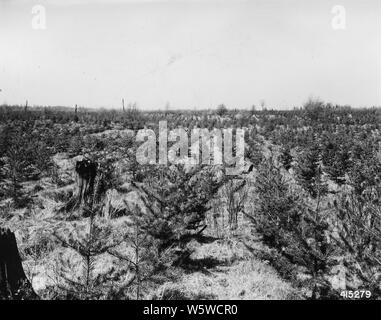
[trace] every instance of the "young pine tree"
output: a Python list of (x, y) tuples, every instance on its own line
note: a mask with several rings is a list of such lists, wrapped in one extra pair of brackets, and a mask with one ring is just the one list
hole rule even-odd
[[(305, 267), (311, 277), (312, 297), (315, 298), (319, 295), (327, 295), (330, 290), (330, 285), (326, 280), (325, 275), (329, 268), (331, 261), (332, 248), (327, 241), (326, 236), (328, 225), (325, 219), (314, 210), (299, 196), (292, 190), (290, 184), (285, 179), (279, 167), (275, 165), (271, 158), (263, 163), (259, 168), (256, 183), (256, 193), (257, 197), (255, 210), (250, 216), (256, 232), (262, 234), (264, 242), (272, 248), (275, 248), (279, 254), (287, 259), (290, 263)], [(280, 263), (280, 260), (274, 263)]]
[(140, 300), (146, 296), (151, 285), (164, 282), (168, 276), (168, 271), (174, 258), (172, 248), (168, 248), (159, 252), (160, 241), (152, 236), (150, 230), (153, 227), (149, 218), (139, 205), (130, 205), (126, 204), (129, 209), (129, 220), (124, 226), (128, 232), (125, 232), (123, 240), (124, 250), (122, 251), (120, 247), (111, 249), (108, 252), (119, 260), (120, 269), (119, 273), (125, 274), (126, 279), (115, 295), (118, 296), (126, 296)]

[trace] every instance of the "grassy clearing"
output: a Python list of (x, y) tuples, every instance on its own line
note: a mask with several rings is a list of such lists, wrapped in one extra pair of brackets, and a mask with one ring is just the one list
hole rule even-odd
[(194, 251), (190, 257), (188, 265), (189, 269), (181, 278), (177, 283), (168, 283), (160, 287), (155, 294), (156, 298), (177, 299), (180, 294), (182, 298), (191, 299), (219, 299), (232, 300), (236, 299), (255, 300), (269, 300), (300, 299), (302, 296), (291, 284), (281, 279), (275, 270), (267, 263), (253, 257), (250, 251), (239, 240), (233, 239), (226, 239), (222, 240), (217, 240), (206, 244), (194, 243)]

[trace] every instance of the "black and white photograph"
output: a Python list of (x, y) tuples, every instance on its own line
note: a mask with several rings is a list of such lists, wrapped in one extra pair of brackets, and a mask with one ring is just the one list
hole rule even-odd
[(381, 1), (374, 0), (0, 0), (0, 300), (132, 300), (141, 319), (224, 315), (236, 320), (243, 311), (241, 304), (261, 300), (381, 300)]

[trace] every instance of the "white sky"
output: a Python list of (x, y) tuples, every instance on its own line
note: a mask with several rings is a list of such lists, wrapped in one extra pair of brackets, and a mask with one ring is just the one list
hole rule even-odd
[[(79, 105), (87, 107), (120, 107), (122, 97), (127, 103), (136, 101), (141, 109), (163, 108), (169, 101), (171, 108), (208, 108), (223, 103), (232, 108), (248, 108), (264, 99), (268, 107), (287, 108), (300, 105), (311, 95), (335, 103), (357, 106), (381, 105), (381, 0), (319, 0), (262, 0), (190, 1), (86, 0), (0, 0), (0, 103), (23, 104), (27, 98), (30, 105)], [(330, 12), (335, 5), (343, 5), (346, 10), (346, 30), (334, 30), (330, 24), (334, 15)], [(46, 30), (32, 29), (32, 6), (42, 4), (46, 9)]]

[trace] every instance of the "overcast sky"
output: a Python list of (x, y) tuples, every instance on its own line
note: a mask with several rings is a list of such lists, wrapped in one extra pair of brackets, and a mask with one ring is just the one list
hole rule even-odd
[[(219, 1), (165, 0), (140, 1), (104, 0), (93, 1), (87, 0), (0, 0), (0, 103), (23, 104), (27, 98), (30, 105), (79, 105), (87, 107), (121, 107), (122, 97), (127, 103), (136, 101), (141, 109), (164, 108), (168, 101), (171, 108), (208, 108), (223, 103), (232, 108), (247, 108), (264, 100), (269, 108), (289, 108), (300, 105), (311, 95), (337, 104), (349, 104), (355, 107), (381, 105), (381, 0), (375, 0), (321, 0), (317, 1), (297, 0), (244, 1), (234, 0)], [(46, 30), (34, 29), (32, 7), (37, 4), (43, 5), (46, 10)], [(346, 16), (346, 29), (333, 30), (332, 19), (336, 16), (331, 11), (335, 5), (344, 5)]]

